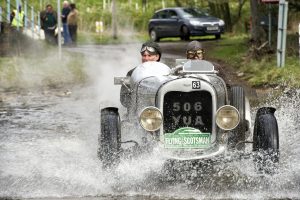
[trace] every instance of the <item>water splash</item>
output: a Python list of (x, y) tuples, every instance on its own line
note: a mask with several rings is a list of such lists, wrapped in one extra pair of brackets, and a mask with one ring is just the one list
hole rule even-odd
[[(101, 163), (97, 157), (97, 141), (99, 130), (99, 101), (103, 107), (108, 103), (118, 104), (118, 91), (107, 85), (108, 80), (104, 78), (99, 80), (99, 76), (105, 72), (110, 78), (114, 76), (116, 70), (121, 75), (126, 74), (127, 69), (119, 69), (117, 65), (118, 61), (112, 63), (102, 63), (101, 68), (97, 65), (97, 53), (94, 60), (89, 60), (86, 69), (93, 85), (82, 88), (70, 88), (71, 94), (58, 90), (15, 93), (8, 93), (2, 98), (0, 117), (0, 197), (44, 198), (49, 197), (61, 198), (65, 197), (108, 196), (109, 200), (117, 196), (142, 198), (153, 197), (160, 199), (175, 198), (179, 199), (228, 198), (254, 199), (279, 198), (300, 198), (300, 147), (299, 124), (300, 90), (288, 90), (281, 96), (264, 104), (268, 106), (273, 106), (277, 108), (275, 115), (278, 119), (281, 155), (279, 172), (272, 176), (268, 175), (262, 176), (255, 172), (252, 159), (246, 159), (210, 165), (206, 170), (199, 166), (180, 166), (177, 170), (178, 180), (170, 178), (164, 174), (164, 165), (166, 161), (159, 152), (155, 151), (135, 159), (123, 160), (114, 172), (104, 172), (101, 168)], [(103, 86), (107, 86), (108, 90), (104, 91)], [(123, 62), (129, 62), (126, 58)], [(126, 66), (133, 66), (127, 63)]]

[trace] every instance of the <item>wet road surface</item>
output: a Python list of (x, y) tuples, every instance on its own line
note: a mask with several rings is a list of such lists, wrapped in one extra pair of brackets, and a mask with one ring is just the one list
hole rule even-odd
[[(81, 46), (72, 50), (86, 53), (86, 72), (90, 80), (88, 85), (53, 89), (45, 89), (1, 92), (0, 117), (0, 197), (39, 199), (122, 199), (126, 200), (155, 199), (250, 199), (291, 198), (296, 199), (300, 197), (300, 154), (299, 115), (296, 111), (300, 108), (299, 91), (287, 92), (284, 96), (267, 103), (278, 108), (276, 115), (279, 124), (281, 157), (280, 172), (272, 176), (262, 176), (255, 173), (251, 159), (222, 163), (213, 167), (215, 173), (205, 176), (207, 172), (195, 167), (191, 172), (181, 171), (180, 176), (187, 177), (184, 181), (170, 181), (162, 179), (161, 172), (164, 160), (157, 151), (136, 159), (123, 161), (114, 173), (101, 171), (101, 163), (97, 157), (97, 141), (99, 130), (99, 107), (110, 106), (120, 106), (119, 99), (119, 86), (113, 86), (113, 76), (124, 76), (128, 70), (137, 65), (140, 61), (138, 51), (140, 43), (127, 45), (91, 46)], [(169, 62), (178, 55), (165, 53), (163, 59)], [(160, 44), (164, 48), (168, 48), (173, 44), (166, 42)], [(183, 41), (177, 45), (186, 45)], [(121, 108), (121, 114), (125, 111)]]

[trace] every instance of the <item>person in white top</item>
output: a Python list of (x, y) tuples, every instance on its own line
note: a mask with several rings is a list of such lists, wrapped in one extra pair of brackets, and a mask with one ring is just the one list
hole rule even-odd
[(163, 77), (161, 76), (169, 75), (171, 71), (170, 72), (170, 68), (166, 65), (162, 63), (153, 61), (147, 61), (136, 67), (131, 76), (131, 79), (133, 83), (136, 83), (140, 81), (145, 78), (149, 77), (154, 76), (158, 78)]
[[(143, 43), (143, 44), (140, 51), (141, 55), (142, 64), (132, 69), (128, 72), (126, 76), (131, 78), (131, 79), (136, 81), (142, 79), (146, 77), (157, 75), (165, 75), (170, 73), (170, 68), (162, 63), (159, 63), (159, 62), (161, 58), (161, 50), (160, 46), (156, 43), (151, 41), (150, 41)], [(126, 107), (128, 107), (130, 103), (130, 93), (129, 89), (122, 85), (120, 93), (120, 100), (122, 105)]]

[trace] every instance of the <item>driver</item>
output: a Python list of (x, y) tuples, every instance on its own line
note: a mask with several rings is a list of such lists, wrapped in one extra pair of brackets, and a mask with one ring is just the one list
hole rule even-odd
[[(149, 61), (155, 61), (159, 62), (161, 58), (161, 50), (160, 46), (157, 43), (150, 41), (143, 43), (140, 51), (141, 55), (142, 63)], [(131, 76), (131, 75), (135, 68), (133, 68), (128, 72), (126, 76)]]
[[(161, 50), (160, 46), (156, 43), (152, 41), (148, 41), (148, 42), (143, 43), (140, 51), (141, 55), (141, 59), (142, 63), (149, 61), (159, 62), (161, 58)], [(126, 107), (129, 107), (130, 103), (130, 93), (129, 88), (125, 88), (127, 87), (123, 85), (121, 87), (120, 96), (120, 100), (122, 105)], [(126, 76), (129, 77), (131, 77), (132, 73), (137, 68), (135, 67), (128, 72)]]

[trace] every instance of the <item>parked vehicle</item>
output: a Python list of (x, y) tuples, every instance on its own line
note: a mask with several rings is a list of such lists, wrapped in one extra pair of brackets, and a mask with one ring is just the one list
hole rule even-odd
[[(273, 168), (279, 161), (279, 139), (277, 121), (274, 115), (275, 109), (270, 107), (264, 107), (259, 109), (256, 116), (253, 135), (250, 131), (251, 124), (250, 105), (243, 88), (239, 86), (228, 87), (222, 78), (218, 76), (213, 64), (204, 60), (189, 60), (181, 59), (178, 66), (166, 73), (146, 76), (140, 76), (139, 69), (141, 68), (150, 70), (164, 64), (157, 62), (146, 62), (137, 67), (131, 77), (115, 77), (115, 84), (123, 84), (126, 91), (120, 91), (128, 94), (126, 99), (121, 99), (121, 103), (127, 106), (127, 112), (124, 119), (120, 119), (118, 108), (114, 107), (101, 108), (101, 132), (99, 136), (99, 148), (98, 152), (104, 169), (108, 169), (117, 165), (122, 157), (135, 156), (144, 152), (151, 151), (154, 147), (159, 149), (166, 158), (179, 161), (218, 159), (223, 159), (225, 152), (238, 150), (243, 154), (245, 150), (245, 143), (253, 142), (254, 160), (259, 171), (271, 172)], [(124, 132), (126, 128), (135, 138), (130, 138)], [(129, 143), (133, 143), (131, 147), (123, 147)]]
[(215, 17), (211, 16), (207, 13), (198, 9), (192, 8), (174, 7), (176, 8), (167, 8), (156, 11), (152, 18), (150, 20), (148, 26), (148, 30), (150, 37), (153, 41), (158, 41), (162, 38), (169, 37), (179, 37), (183, 40), (189, 40), (189, 36), (196, 36), (215, 35), (215, 39), (219, 39), (224, 32), (224, 28), (225, 24), (223, 20)]

